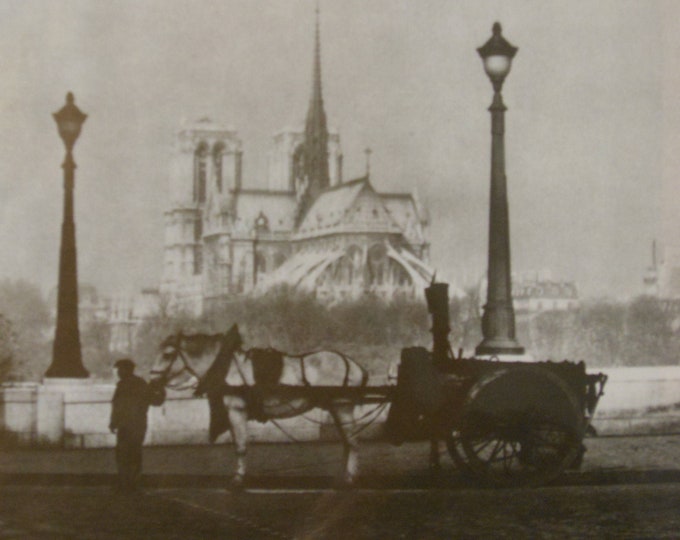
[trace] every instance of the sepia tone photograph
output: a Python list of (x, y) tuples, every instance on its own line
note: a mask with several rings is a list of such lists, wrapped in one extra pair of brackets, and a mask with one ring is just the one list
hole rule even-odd
[(236, 539), (676, 538), (680, 527), (680, 137), (680, 4), (672, 0), (418, 0), (0, 0), (0, 239), (0, 513), (0, 539)]

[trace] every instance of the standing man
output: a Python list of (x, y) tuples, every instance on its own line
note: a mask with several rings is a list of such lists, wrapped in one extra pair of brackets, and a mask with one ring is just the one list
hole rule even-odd
[(137, 489), (142, 467), (142, 448), (147, 426), (147, 412), (150, 402), (150, 391), (146, 381), (134, 374), (135, 365), (132, 360), (126, 358), (118, 360), (115, 364), (119, 378), (112, 401), (112, 407), (111, 418), (109, 427), (112, 433), (117, 433), (117, 442), (115, 454), (118, 472), (118, 490), (125, 492), (131, 492)]

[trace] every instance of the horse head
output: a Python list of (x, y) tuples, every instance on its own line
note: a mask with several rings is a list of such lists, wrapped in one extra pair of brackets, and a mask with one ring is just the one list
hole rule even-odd
[(241, 347), (242, 341), (237, 325), (235, 323), (226, 333), (210, 335), (204, 334), (197, 334), (187, 335), (180, 332), (167, 337), (161, 342), (160, 351), (153, 365), (151, 372), (151, 384), (181, 390), (193, 388), (199, 395), (224, 382), (233, 354)]
[(192, 336), (186, 336), (181, 332), (167, 336), (160, 344), (160, 352), (153, 365), (150, 373), (151, 377), (150, 384), (152, 388), (165, 387), (171, 387), (177, 389), (181, 389), (190, 385), (193, 379), (197, 379), (198, 377), (188, 358), (188, 350), (192, 348)]

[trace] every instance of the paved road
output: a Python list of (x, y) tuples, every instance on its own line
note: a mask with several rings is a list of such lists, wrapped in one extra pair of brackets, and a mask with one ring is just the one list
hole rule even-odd
[[(634, 437), (605, 437), (587, 438), (585, 442), (587, 449), (582, 469), (589, 474), (616, 471), (680, 471), (680, 435)], [(336, 474), (340, 466), (342, 451), (340, 443), (291, 443), (287, 444), (254, 444), (249, 446), (248, 453), (249, 471), (257, 477), (326, 477)], [(61, 475), (90, 476), (115, 474), (115, 466), (112, 448), (82, 450), (0, 450), (0, 480), (8, 475)], [(225, 477), (233, 470), (234, 454), (232, 445), (212, 445), (169, 447), (144, 447), (144, 470), (148, 477), (170, 476), (201, 477), (205, 478)], [(385, 443), (372, 442), (360, 445), (360, 465), (362, 476), (421, 476), (426, 473), (429, 449), (427, 443), (409, 443), (398, 447)], [(444, 455), (442, 462), (445, 472), (454, 470), (450, 460)], [(442, 444), (442, 455), (447, 452)]]
[(79, 539), (148, 538), (152, 539), (271, 538), (330, 539), (361, 538), (404, 538), (421, 539), (474, 537), (491, 538), (680, 538), (680, 436), (659, 437), (590, 439), (582, 473), (569, 473), (555, 485), (538, 489), (480, 490), (462, 479), (447, 459), (440, 479), (432, 479), (427, 472), (427, 444), (412, 444), (397, 448), (382, 443), (362, 446), (362, 488), (351, 491), (329, 490), (342, 453), (336, 444), (254, 445), (250, 452), (252, 478), (248, 490), (238, 495), (223, 489), (232, 461), (230, 448), (218, 447), (146, 448), (146, 493), (132, 498), (112, 494), (108, 487), (114, 470), (112, 450), (0, 452), (0, 538)]
[(104, 487), (63, 487), (7, 486), (1, 489), (0, 510), (0, 538), (61, 539), (178, 539), (182, 540), (224, 538), (247, 539), (358, 539), (545, 538), (677, 538), (680, 530), (680, 484), (669, 484), (539, 488), (531, 490), (486, 490), (472, 489), (412, 490), (304, 491), (247, 492), (234, 496), (221, 489), (190, 489), (148, 490), (144, 495), (128, 498), (113, 495)]

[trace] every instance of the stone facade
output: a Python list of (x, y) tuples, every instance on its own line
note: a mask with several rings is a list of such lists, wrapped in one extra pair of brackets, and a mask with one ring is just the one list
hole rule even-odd
[(274, 137), (268, 189), (252, 189), (243, 185), (241, 175), (241, 143), (236, 133), (204, 120), (179, 131), (170, 181), (171, 206), (165, 213), (164, 260), (160, 294), (182, 309), (198, 314), (221, 300), (240, 294), (264, 292), (274, 286), (283, 284), (318, 293), (319, 298), (333, 301), (370, 292), (388, 300), (399, 294), (414, 295), (425, 287), (432, 274), (428, 266), (427, 213), (411, 193), (377, 193), (368, 177), (342, 182), (342, 158), (338, 135), (330, 136), (329, 155), (333, 164), (329, 186), (314, 199), (298, 224), (296, 220), (302, 200), (295, 189), (296, 161), (301, 145), (303, 133), (285, 132)]
[(345, 182), (342, 175), (343, 158), (339, 135), (327, 129), (321, 89), (320, 43), (317, 22), (311, 97), (304, 130), (284, 130), (274, 136), (269, 157), (268, 177), (263, 190), (249, 187), (242, 177), (242, 143), (236, 131), (206, 119), (183, 127), (177, 134), (169, 182), (171, 205), (165, 213), (164, 259), (160, 295), (175, 307), (198, 315), (234, 295), (261, 293), (283, 284), (315, 293), (321, 299), (331, 301), (353, 298), (369, 293), (388, 300), (400, 295), (418, 295), (426, 287), (433, 274), (428, 266), (427, 213), (415, 196), (407, 193), (377, 193), (368, 176)]

